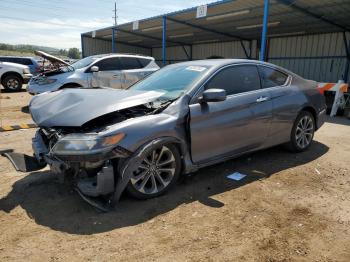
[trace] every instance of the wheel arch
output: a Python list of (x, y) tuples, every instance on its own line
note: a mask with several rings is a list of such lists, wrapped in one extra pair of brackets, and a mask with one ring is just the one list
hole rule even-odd
[(11, 71), (4, 73), (1, 77), (1, 82), (8, 76), (12, 75), (16, 75), (18, 77), (23, 81), (23, 78), (21, 74), (15, 71)]
[(307, 112), (311, 113), (315, 121), (315, 130), (317, 130), (317, 125), (318, 127), (317, 122), (318, 120), (316, 110), (311, 106), (307, 106), (303, 107), (299, 113), (303, 111), (307, 111)]
[(78, 87), (82, 87), (82, 85), (78, 83), (74, 82), (68, 82), (70, 83), (66, 83), (59, 88), (59, 90), (65, 88), (69, 87), (69, 86), (73, 87), (71, 86)]

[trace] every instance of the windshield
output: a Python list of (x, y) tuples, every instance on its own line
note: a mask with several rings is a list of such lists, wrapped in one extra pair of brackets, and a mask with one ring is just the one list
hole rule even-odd
[(167, 100), (171, 99), (175, 99), (179, 97), (192, 86), (192, 84), (196, 81), (203, 75), (206, 73), (209, 67), (205, 66), (197, 66), (182, 65), (174, 67), (172, 66), (166, 67), (154, 73), (145, 79), (137, 83), (130, 88), (131, 90), (148, 91), (157, 91), (166, 93), (161, 97)]
[(88, 66), (97, 59), (99, 58), (95, 57), (89, 56), (91, 57), (82, 58), (84, 59), (79, 60), (76, 62), (70, 65), (75, 69), (80, 69)]

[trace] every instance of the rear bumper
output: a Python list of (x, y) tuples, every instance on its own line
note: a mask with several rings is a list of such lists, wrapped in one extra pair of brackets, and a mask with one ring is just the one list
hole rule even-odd
[(24, 74), (23, 77), (23, 83), (25, 84), (29, 83), (29, 82), (33, 75), (31, 74)]

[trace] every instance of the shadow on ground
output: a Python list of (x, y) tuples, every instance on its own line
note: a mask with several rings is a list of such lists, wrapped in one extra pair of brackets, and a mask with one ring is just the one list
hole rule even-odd
[(326, 122), (335, 124), (344, 125), (350, 126), (350, 119), (348, 119), (344, 116), (339, 116), (333, 117), (327, 116), (325, 119)]
[(23, 106), (25, 107), (21, 107), (21, 112), (29, 114), (30, 113), (29, 110), (29, 106)]
[[(211, 196), (228, 191), (234, 190), (239, 187), (273, 175), (280, 171), (304, 164), (314, 160), (325, 154), (329, 148), (325, 145), (315, 141), (309, 151), (297, 154), (289, 153), (279, 147), (269, 149), (228, 161), (199, 171), (191, 175), (183, 177), (175, 188), (165, 195), (151, 200), (139, 201), (124, 195), (114, 211), (107, 213), (99, 213), (85, 202), (72, 190), (66, 185), (58, 183), (53, 175), (48, 172), (34, 172), (15, 183), (11, 192), (5, 197), (0, 200), (0, 210), (8, 212), (20, 205), (27, 213), (37, 223), (55, 230), (76, 234), (92, 234), (109, 231), (118, 228), (130, 226), (142, 223), (178, 207), (179, 205), (196, 201), (213, 208), (220, 208), (225, 204), (211, 198)], [(249, 175), (241, 181), (233, 181), (226, 178), (228, 174), (238, 171)]]
[(26, 90), (27, 89), (23, 88), (22, 89), (18, 91), (14, 91), (3, 88), (0, 87), (0, 92), (3, 93), (13, 93), (26, 92)]

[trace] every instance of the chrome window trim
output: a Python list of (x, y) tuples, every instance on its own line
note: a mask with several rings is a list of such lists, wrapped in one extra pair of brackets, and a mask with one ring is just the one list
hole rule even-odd
[(199, 94), (207, 83), (216, 75), (222, 71), (223, 70), (230, 67), (246, 65), (252, 65), (256, 66), (259, 71), (258, 66), (264, 66), (278, 71), (286, 75), (287, 75), (287, 79), (285, 83), (283, 85), (270, 87), (268, 88), (262, 88), (261, 82), (261, 78), (258, 70), (258, 73), (260, 81), (260, 89), (244, 92), (239, 93), (235, 94), (227, 95), (227, 98), (235, 97), (236, 96), (240, 96), (244, 94), (248, 94), (252, 93), (259, 92), (262, 90), (268, 90), (272, 88), (286, 87), (290, 85), (292, 81), (292, 77), (291, 75), (272, 66), (266, 65), (262, 65), (252, 62), (245, 62), (241, 63), (229, 64), (219, 68), (215, 71), (213, 72), (211, 76), (206, 79), (197, 89), (194, 93), (189, 103), (189, 105), (195, 104), (199, 102), (197, 100)]

